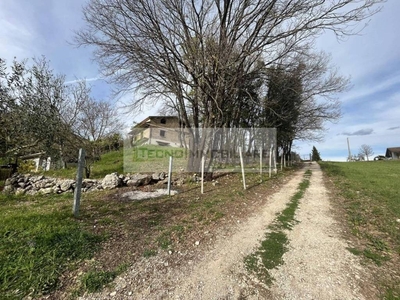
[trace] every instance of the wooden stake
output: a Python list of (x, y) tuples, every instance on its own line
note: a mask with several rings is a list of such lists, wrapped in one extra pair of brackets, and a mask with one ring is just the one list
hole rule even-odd
[(262, 167), (263, 169), (262, 164), (262, 150), (263, 150), (261, 146), (260, 149), (260, 180), (262, 183), (262, 177), (263, 171)]
[(76, 184), (74, 192), (74, 196), (73, 211), (74, 217), (78, 217), (79, 215), (80, 201), (81, 195), (81, 191), (83, 176), (83, 171), (85, 160), (85, 150), (81, 148), (80, 150), (79, 148), (78, 166), (77, 171)]
[(204, 194), (204, 172), (205, 160), (204, 156), (202, 156), (201, 167), (201, 194)]
[(171, 184), (172, 170), (173, 158), (174, 157), (170, 156), (169, 163), (168, 180), (168, 194), (170, 197), (171, 189)]
[(269, 162), (269, 178), (271, 178), (272, 170), (272, 158), (273, 148), (273, 144), (270, 149)]
[(241, 165), (242, 173), (242, 177), (244, 189), (245, 191), (246, 189), (245, 174), (244, 169), (244, 165), (243, 161), (242, 150), (240, 146), (239, 148), (239, 152)]

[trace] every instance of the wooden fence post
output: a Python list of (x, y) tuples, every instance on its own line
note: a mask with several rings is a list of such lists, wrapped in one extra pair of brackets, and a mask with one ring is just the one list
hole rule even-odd
[(201, 194), (204, 194), (204, 173), (205, 159), (203, 154), (201, 162)]
[(264, 181), (261, 179), (263, 179), (262, 177), (263, 173), (263, 169), (262, 164), (263, 163), (262, 158), (263, 152), (262, 152), (263, 150), (261, 146), (260, 149), (260, 182)]
[(171, 155), (169, 159), (169, 163), (168, 180), (168, 194), (170, 197), (171, 191), (171, 184), (172, 170), (173, 158)]
[(245, 174), (244, 169), (244, 165), (243, 160), (242, 151), (241, 147), (239, 147), (239, 151), (241, 166), (242, 173), (242, 177), (244, 189), (245, 191), (246, 189)]
[(273, 148), (273, 144), (270, 149), (269, 162), (269, 178), (271, 178), (272, 170), (272, 160)]
[(79, 151), (78, 164), (76, 181), (74, 193), (74, 197), (73, 210), (74, 217), (78, 217), (79, 215), (81, 192), (83, 176), (83, 171), (85, 160), (85, 150), (81, 148)]

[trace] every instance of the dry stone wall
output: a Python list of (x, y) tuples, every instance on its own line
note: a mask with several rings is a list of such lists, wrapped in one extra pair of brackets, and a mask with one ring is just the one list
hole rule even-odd
[[(3, 193), (21, 195), (25, 194), (29, 195), (42, 194), (54, 194), (71, 193), (74, 191), (76, 184), (76, 180), (46, 177), (41, 175), (21, 174), (15, 174), (6, 180)], [(137, 187), (156, 183), (166, 180), (167, 174), (162, 172), (151, 175), (145, 174), (129, 174), (125, 175), (116, 173), (112, 173), (105, 176), (103, 180), (84, 179), (82, 183), (82, 192), (91, 192), (106, 189), (112, 189), (125, 186)]]

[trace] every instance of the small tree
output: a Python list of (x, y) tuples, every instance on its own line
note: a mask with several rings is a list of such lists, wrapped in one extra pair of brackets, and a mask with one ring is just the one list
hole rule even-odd
[(320, 156), (320, 154), (316, 148), (317, 147), (313, 146), (312, 153), (312, 161), (320, 161), (322, 160)]
[(373, 155), (374, 153), (374, 152), (371, 146), (364, 144), (362, 145), (361, 146), (359, 150), (359, 156), (363, 156), (367, 158), (367, 161), (369, 161), (369, 156)]

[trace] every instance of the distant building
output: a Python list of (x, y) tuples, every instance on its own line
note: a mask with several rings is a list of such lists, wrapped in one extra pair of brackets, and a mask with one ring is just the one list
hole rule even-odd
[(29, 160), (33, 161), (35, 166), (33, 171), (37, 172), (41, 170), (45, 171), (49, 171), (51, 166), (51, 157), (46, 156), (44, 152), (38, 152), (40, 153), (35, 153), (27, 155), (21, 156), (18, 158), (23, 161), (27, 161)]
[(400, 159), (400, 147), (390, 147), (392, 148), (387, 148), (386, 153), (385, 157), (386, 156), (388, 158), (396, 159)]
[(178, 117), (172, 116), (149, 116), (134, 126), (130, 132), (128, 133), (132, 140), (132, 145), (154, 145), (176, 147), (189, 147), (189, 136), (184, 128), (184, 124), (180, 121)]

